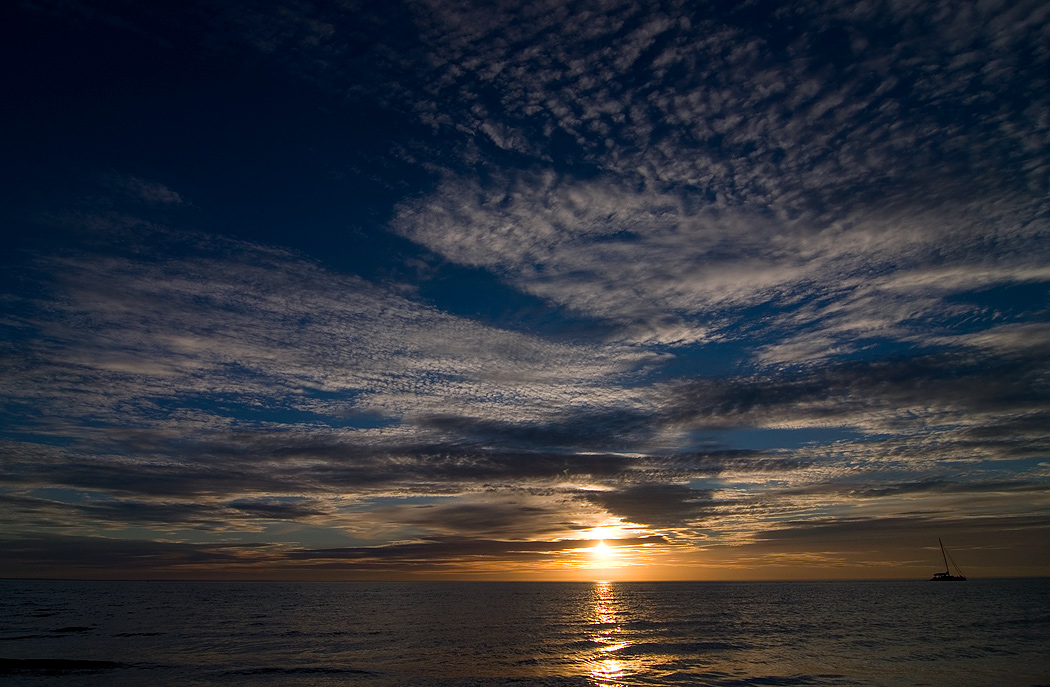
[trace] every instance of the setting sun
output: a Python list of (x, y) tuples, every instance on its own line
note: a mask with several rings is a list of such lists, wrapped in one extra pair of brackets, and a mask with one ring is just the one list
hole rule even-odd
[(622, 569), (636, 566), (638, 562), (636, 549), (638, 544), (637, 533), (624, 528), (621, 524), (613, 524), (594, 527), (586, 532), (585, 536), (594, 543), (580, 551), (587, 556), (579, 562), (582, 568), (594, 570), (601, 570)]
[(585, 550), (590, 554), (589, 568), (600, 569), (617, 568), (626, 566), (629, 563), (621, 557), (621, 547), (611, 545), (600, 539), (591, 547)]

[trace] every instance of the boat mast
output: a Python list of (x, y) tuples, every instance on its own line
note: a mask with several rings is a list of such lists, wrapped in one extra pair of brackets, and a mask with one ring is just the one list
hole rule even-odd
[(938, 539), (942, 553), (942, 557), (945, 563), (945, 573), (950, 575), (950, 571), (946, 554), (943, 545), (943, 543), (939, 537)]

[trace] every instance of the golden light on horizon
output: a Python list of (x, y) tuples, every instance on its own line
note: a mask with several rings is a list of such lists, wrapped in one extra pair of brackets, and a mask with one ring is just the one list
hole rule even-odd
[(619, 526), (600, 526), (591, 530), (588, 535), (597, 540), (595, 544), (584, 550), (589, 554), (587, 566), (593, 569), (602, 569), (623, 567), (630, 564), (623, 556), (621, 548), (612, 543), (626, 534)]
[(622, 579), (644, 578), (653, 560), (654, 551), (649, 540), (649, 532), (628, 524), (617, 522), (613, 524), (595, 526), (581, 533), (589, 543), (573, 551), (567, 563), (577, 571), (576, 577), (583, 580), (589, 574), (592, 581)]
[(605, 540), (599, 540), (595, 545), (587, 549), (588, 556), (587, 567), (597, 571), (628, 567), (632, 565), (629, 554), (626, 548), (607, 543)]

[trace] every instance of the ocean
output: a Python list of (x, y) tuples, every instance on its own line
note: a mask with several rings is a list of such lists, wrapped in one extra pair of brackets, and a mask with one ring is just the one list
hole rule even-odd
[(936, 584), (923, 581), (579, 583), (336, 583), (104, 582), (0, 580), (0, 683), (7, 685), (330, 685), (411, 686), (581, 685), (714, 685), (1032, 686), (1050, 683), (1050, 579), (999, 579)]

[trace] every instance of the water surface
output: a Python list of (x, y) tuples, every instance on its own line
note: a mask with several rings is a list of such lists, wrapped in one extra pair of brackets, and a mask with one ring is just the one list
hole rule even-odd
[(0, 680), (11, 685), (535, 685), (945, 685), (1050, 685), (1050, 579), (1023, 579), (931, 584), (924, 581), (679, 583), (329, 583), (84, 582), (0, 580)]

